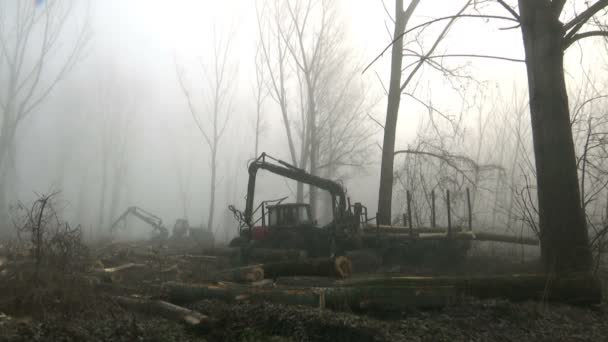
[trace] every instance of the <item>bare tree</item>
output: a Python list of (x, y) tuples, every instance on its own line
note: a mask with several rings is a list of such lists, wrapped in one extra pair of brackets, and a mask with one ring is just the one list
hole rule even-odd
[[(402, 92), (416, 98), (408, 89), (414, 78), (424, 65), (428, 64), (433, 68), (440, 70), (449, 76), (458, 76), (432, 60), (438, 56), (434, 54), (439, 44), (446, 36), (449, 30), (456, 20), (470, 5), (472, 1), (467, 1), (456, 15), (448, 17), (448, 22), (437, 36), (430, 47), (422, 52), (416, 52), (410, 49), (404, 49), (404, 37), (413, 29), (405, 30), (405, 29), (420, 0), (412, 0), (404, 11), (402, 0), (396, 0), (393, 40), (385, 51), (392, 47), (391, 58), (391, 72), (388, 93), (387, 113), (384, 128), (384, 140), (382, 148), (382, 158), (380, 174), (380, 181), (378, 203), (378, 215), (377, 219), (380, 224), (390, 224), (391, 220), (395, 143), (397, 122)], [(414, 57), (413, 61), (403, 67), (403, 57)], [(401, 80), (402, 72), (409, 69), (404, 80)], [(373, 63), (381, 56), (378, 56)]]
[(212, 59), (209, 66), (201, 60), (201, 66), (206, 87), (203, 96), (203, 109), (198, 108), (194, 102), (194, 98), (189, 87), (186, 82), (183, 68), (176, 65), (178, 78), (181, 89), (187, 101), (189, 110), (211, 154), (210, 167), (211, 171), (209, 207), (207, 225), (207, 229), (213, 230), (217, 180), (218, 162), (218, 153), (220, 144), (233, 110), (233, 81), (237, 71), (235, 66), (230, 59), (232, 39), (232, 32), (225, 37), (219, 36), (214, 26), (213, 34)]
[[(6, 2), (0, 3), (0, 74), (7, 76), (1, 77), (0, 112), (2, 123), (0, 130), (0, 213), (5, 218), (7, 205), (7, 186), (12, 183), (12, 179), (7, 179), (14, 170), (15, 136), (24, 119), (36, 111), (49, 95), (81, 59), (90, 36), (86, 18), (75, 38), (67, 47), (60, 41), (66, 38), (66, 22), (75, 19), (73, 14), (76, 9), (75, 1), (65, 1), (49, 0), (40, 5), (28, 1)], [(52, 63), (60, 63), (58, 67)]]
[(528, 76), (528, 83), (538, 192), (539, 220), (542, 256), (547, 270), (561, 272), (573, 269), (589, 269), (591, 265), (591, 256), (584, 212), (581, 204), (574, 145), (570, 123), (570, 114), (564, 74), (563, 58), (564, 52), (572, 43), (584, 38), (607, 34), (603, 31), (588, 31), (580, 33), (588, 21), (608, 5), (608, 1), (598, 0), (574, 17), (563, 23), (559, 20), (567, 0), (545, 0), (523, 1), (519, 0), (519, 14), (505, 4), (506, 9), (519, 21), (523, 38)]
[[(356, 151), (368, 148), (369, 133), (364, 124), (365, 110), (369, 109), (365, 92), (356, 78), (358, 65), (348, 63), (349, 59), (356, 59), (350, 48), (345, 45), (337, 3), (329, 1), (293, 0), (288, 2), (266, 1), (257, 6), (261, 54), (267, 70), (269, 92), (271, 97), (279, 106), (286, 132), (292, 163), (299, 168), (306, 169), (316, 175), (326, 172), (328, 176), (333, 176), (338, 167), (364, 159), (352, 158)], [(313, 213), (317, 208), (316, 188), (310, 186), (309, 199)], [(304, 199), (302, 183), (297, 185), (296, 200), (301, 203)]]
[(117, 217), (120, 203), (123, 204), (127, 182), (127, 172), (133, 156), (128, 150), (133, 139), (132, 124), (135, 119), (137, 105), (133, 100), (132, 83), (128, 89), (122, 85), (122, 81), (115, 70), (107, 70), (100, 76), (95, 107), (90, 110), (95, 113), (94, 117), (100, 120), (99, 124), (100, 172), (101, 177), (98, 219), (98, 227), (104, 230), (106, 224)]
[(268, 88), (265, 84), (266, 80), (266, 68), (264, 64), (264, 59), (262, 53), (262, 47), (259, 43), (256, 48), (255, 61), (255, 80), (254, 89), (253, 89), (256, 102), (256, 107), (255, 130), (254, 157), (259, 156), (259, 150), (260, 136), (262, 131), (263, 121), (262, 113), (264, 101), (269, 94)]

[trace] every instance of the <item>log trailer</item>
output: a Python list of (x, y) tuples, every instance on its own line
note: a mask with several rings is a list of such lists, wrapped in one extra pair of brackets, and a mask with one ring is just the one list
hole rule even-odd
[[(305, 250), (311, 257), (342, 255), (349, 251), (363, 248), (374, 250), (386, 263), (426, 264), (437, 265), (452, 265), (464, 259), (470, 246), (469, 239), (451, 238), (450, 234), (430, 234), (435, 236), (424, 236), (415, 232), (398, 237), (383, 230), (370, 228), (374, 226), (368, 225), (367, 208), (360, 203), (351, 204), (342, 185), (338, 182), (313, 175), (286, 162), (263, 153), (248, 165), (249, 176), (245, 208), (243, 212), (229, 206), (239, 222), (239, 236), (231, 241), (230, 246), (237, 247)], [(329, 224), (319, 227), (311, 216), (310, 205), (305, 203), (282, 203), (286, 198), (262, 201), (254, 210), (254, 199), (257, 173), (260, 168), (283, 177), (316, 187), (330, 193), (333, 218)], [(261, 210), (261, 216), (254, 221), (254, 215)]]

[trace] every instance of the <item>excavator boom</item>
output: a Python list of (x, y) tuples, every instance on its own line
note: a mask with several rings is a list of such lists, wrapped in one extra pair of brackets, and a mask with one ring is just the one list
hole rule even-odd
[(162, 226), (162, 221), (159, 217), (140, 208), (135, 206), (132, 206), (127, 209), (112, 225), (110, 229), (114, 231), (115, 227), (130, 214), (136, 217), (145, 222), (151, 226), (161, 234), (166, 233), (167, 229)]

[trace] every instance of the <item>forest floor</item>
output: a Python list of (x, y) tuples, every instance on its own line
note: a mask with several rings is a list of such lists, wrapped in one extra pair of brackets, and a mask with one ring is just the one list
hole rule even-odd
[(194, 328), (158, 316), (153, 313), (147, 314), (125, 309), (115, 301), (116, 295), (140, 294), (153, 295), (159, 288), (153, 283), (133, 287), (123, 282), (106, 290), (84, 281), (80, 275), (71, 274), (58, 280), (54, 277), (35, 284), (20, 277), (7, 281), (0, 278), (0, 342), (19, 341), (241, 341), (245, 342), (262, 341), (521, 341), (602, 341), (608, 339), (608, 304), (591, 307), (579, 307), (556, 303), (528, 302), (513, 303), (505, 300), (480, 300), (466, 297), (457, 304), (449, 305), (440, 309), (424, 310), (413, 309), (403, 312), (358, 314), (351, 312), (338, 312), (316, 308), (265, 303), (246, 303), (230, 304), (215, 300), (203, 300), (183, 305), (218, 320), (212, 329)]

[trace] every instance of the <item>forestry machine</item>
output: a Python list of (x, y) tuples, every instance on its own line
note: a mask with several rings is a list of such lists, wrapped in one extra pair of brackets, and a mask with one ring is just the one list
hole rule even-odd
[[(164, 226), (161, 218), (145, 210), (135, 206), (131, 206), (117, 219), (115, 221), (110, 228), (112, 233), (114, 232), (119, 223), (126, 219), (127, 215), (132, 215), (138, 218), (148, 224), (153, 228), (153, 235), (151, 240), (167, 240), (169, 237), (169, 230)], [(184, 240), (189, 237), (197, 241), (213, 244), (214, 238), (212, 233), (201, 228), (195, 228), (189, 226), (188, 220), (184, 219), (177, 219), (174, 225), (171, 237), (172, 240)]]
[[(357, 248), (358, 242), (357, 236), (362, 222), (365, 207), (358, 203), (351, 207), (344, 188), (340, 183), (313, 175), (284, 161), (273, 158), (263, 152), (259, 157), (251, 162), (248, 167), (249, 176), (245, 210), (241, 212), (232, 206), (228, 207), (239, 220), (239, 236), (231, 241), (230, 245), (234, 247), (243, 247), (297, 249), (307, 251), (309, 256), (323, 256), (341, 254), (350, 249)], [(285, 198), (277, 200), (264, 201), (254, 210), (254, 198), (256, 178), (259, 168), (296, 181), (313, 186), (328, 192), (331, 198), (333, 219), (330, 223), (322, 227), (318, 227), (312, 218), (310, 205), (305, 203), (281, 203)], [(260, 217), (254, 221), (254, 216), (258, 210), (262, 211)]]
[[(341, 255), (349, 251), (363, 248), (374, 252), (386, 263), (440, 266), (448, 266), (456, 264), (463, 260), (470, 246), (469, 240), (439, 239), (423, 239), (410, 235), (398, 238), (393, 234), (380, 233), (379, 226), (370, 233), (370, 228), (367, 224), (367, 208), (359, 203), (351, 205), (344, 188), (340, 183), (313, 175), (286, 162), (273, 158), (263, 152), (259, 157), (251, 162), (248, 167), (249, 176), (245, 210), (241, 212), (232, 206), (228, 206), (239, 222), (239, 236), (232, 240), (230, 245), (234, 247), (244, 247), (246, 251), (250, 248), (295, 249), (307, 251), (309, 256), (314, 257)], [(311, 215), (310, 205), (303, 203), (282, 203), (286, 198), (263, 201), (254, 210), (254, 198), (256, 178), (259, 168), (284, 177), (325, 190), (330, 194), (333, 218), (330, 223), (322, 227), (317, 226)], [(259, 218), (254, 219), (254, 215), (260, 211)]]

